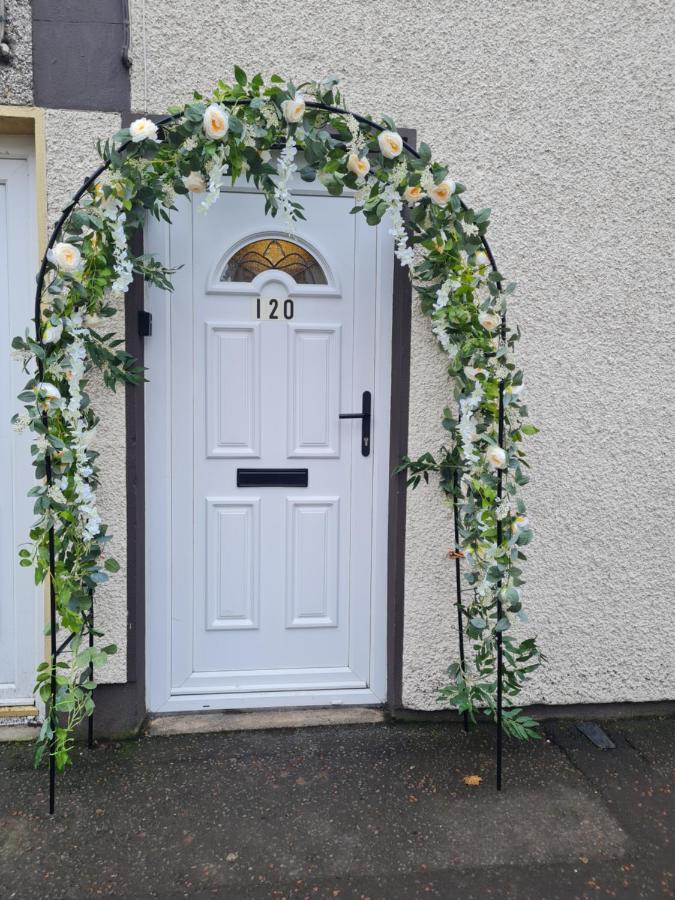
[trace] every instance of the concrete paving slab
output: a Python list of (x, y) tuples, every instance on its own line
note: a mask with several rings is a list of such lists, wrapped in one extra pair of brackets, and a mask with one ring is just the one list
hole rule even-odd
[(387, 717), (383, 709), (368, 707), (315, 708), (253, 711), (247, 712), (219, 712), (154, 716), (149, 718), (144, 728), (145, 734), (149, 736), (159, 736), (251, 730), (263, 730), (280, 728), (309, 727), (333, 725), (375, 724), (385, 722)]

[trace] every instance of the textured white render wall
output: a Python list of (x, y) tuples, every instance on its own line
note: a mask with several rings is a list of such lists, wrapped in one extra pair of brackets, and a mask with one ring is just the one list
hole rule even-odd
[[(101, 416), (94, 448), (101, 454), (100, 462), (104, 475), (98, 494), (98, 506), (104, 522), (108, 522), (113, 539), (109, 545), (111, 554), (120, 562), (121, 570), (96, 592), (96, 624), (106, 635), (105, 643), (117, 643), (118, 651), (101, 671), (101, 682), (126, 682), (127, 601), (126, 596), (126, 493), (125, 444), (126, 439), (124, 389), (112, 394), (99, 379), (93, 378), (90, 384), (91, 403)], [(45, 127), (46, 135), (48, 226), (50, 233), (62, 210), (85, 179), (100, 163), (95, 147), (96, 140), (113, 134), (120, 126), (120, 116), (112, 113), (53, 110), (46, 110)], [(123, 319), (116, 315), (111, 321), (114, 328), (124, 332)]]
[[(547, 0), (493, 3), (486, 0), (411, 3), (299, 0), (243, 2), (135, 0), (133, 7), (132, 107), (157, 112), (230, 74), (233, 65), (302, 78), (337, 73), (343, 76), (347, 103), (358, 113), (389, 112), (401, 126), (414, 127), (466, 186), (472, 205), (493, 207), (492, 243), (503, 272), (520, 283), (512, 314), (525, 329), (520, 356), (526, 368), (531, 414), (543, 432), (530, 442), (533, 482), (528, 494), (536, 541), (531, 547), (527, 604), (549, 661), (527, 693), (527, 700), (554, 703), (655, 700), (675, 697), (671, 635), (675, 622), (672, 516), (673, 461), (672, 263), (668, 256), (672, 231), (672, 68), (668, 67), (674, 22), (669, 0)], [(409, 496), (403, 701), (411, 708), (430, 708), (456, 640), (450, 564), (445, 560), (451, 525), (434, 488)], [(425, 322), (414, 316), (410, 440), (412, 453), (437, 446), (443, 438), (438, 421), (446, 397), (442, 362)]]

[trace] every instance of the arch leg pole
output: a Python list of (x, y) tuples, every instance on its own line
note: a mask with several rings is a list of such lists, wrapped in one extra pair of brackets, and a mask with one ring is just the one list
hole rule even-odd
[[(464, 674), (465, 660), (463, 621), (463, 611), (461, 585), (461, 572), (460, 557), (456, 554), (459, 550), (459, 515), (457, 497), (457, 493), (459, 489), (459, 482), (457, 470), (455, 469), (453, 477), (453, 508), (455, 551), (456, 608), (457, 609), (459, 652), (462, 671)], [(463, 725), (465, 733), (469, 731), (469, 723), (468, 712), (464, 710), (463, 717)]]
[[(502, 758), (503, 754), (502, 739), (502, 708), (503, 704), (502, 693), (503, 669), (503, 659), (502, 636), (500, 631), (497, 636), (497, 738), (496, 761), (496, 789), (501, 792), (502, 786)], [(501, 617), (501, 602), (498, 602), (498, 616)]]
[[(49, 584), (50, 606), (50, 651), (51, 667), (49, 707), (47, 713), (52, 729), (55, 730), (56, 724), (56, 694), (57, 690), (56, 677), (57, 644), (56, 602), (54, 581), (55, 565), (54, 531), (52, 526), (49, 532), (48, 546), (49, 556)], [(55, 755), (56, 747), (56, 738), (54, 733), (51, 739), (49, 747), (49, 814), (53, 815), (55, 811), (56, 765)], [(51, 485), (51, 466), (49, 454), (46, 454), (46, 468), (47, 482)]]
[[(503, 693), (503, 639), (502, 632), (500, 629), (497, 633), (497, 674), (496, 723), (497, 727), (496, 770), (496, 789), (501, 792), (502, 786), (502, 768), (503, 746), (502, 721)], [(504, 382), (502, 379), (499, 386), (499, 404), (498, 437), (500, 447), (504, 446)], [(501, 598), (501, 590), (502, 584), (500, 579), (497, 597), (497, 623), (501, 620), (503, 612)], [(503, 495), (503, 473), (500, 468), (498, 472), (497, 500), (500, 501)], [(503, 536), (503, 528), (501, 519), (497, 519), (497, 547), (501, 548)], [(503, 340), (506, 335), (506, 324), (504, 316), (502, 316), (501, 332)]]
[[(89, 648), (93, 648), (94, 644), (94, 618), (93, 595), (91, 595), (90, 600), (91, 604), (89, 612), (88, 623), (88, 642)], [(94, 733), (94, 714), (92, 710), (89, 715), (88, 720), (88, 748), (93, 749)], [(94, 679), (94, 665), (92, 660), (89, 664), (89, 679), (92, 683)], [(93, 695), (93, 688), (91, 692)]]

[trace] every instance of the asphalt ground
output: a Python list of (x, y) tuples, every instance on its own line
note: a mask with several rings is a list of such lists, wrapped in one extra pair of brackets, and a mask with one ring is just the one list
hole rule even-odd
[(675, 853), (672, 846), (675, 718), (645, 718), (600, 723), (617, 747), (601, 751), (569, 721), (545, 722), (546, 740), (524, 744), (506, 741), (503, 791), (497, 794), (494, 784), (494, 729), (482, 725), (467, 735), (457, 724), (391, 723), (143, 738), (78, 749), (74, 765), (58, 779), (56, 815), (47, 816), (47, 769), (33, 770), (29, 744), (0, 744), (0, 898), (178, 897), (269, 898), (502, 898), (675, 897)]

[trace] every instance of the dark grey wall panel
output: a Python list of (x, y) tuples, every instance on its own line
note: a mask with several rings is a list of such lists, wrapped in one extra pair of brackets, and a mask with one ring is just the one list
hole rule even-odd
[(122, 0), (67, 0), (56, 3), (51, 0), (33, 0), (33, 71), (35, 104), (43, 107), (86, 109), (112, 111), (128, 109), (130, 101), (129, 75), (122, 58), (125, 36)]

